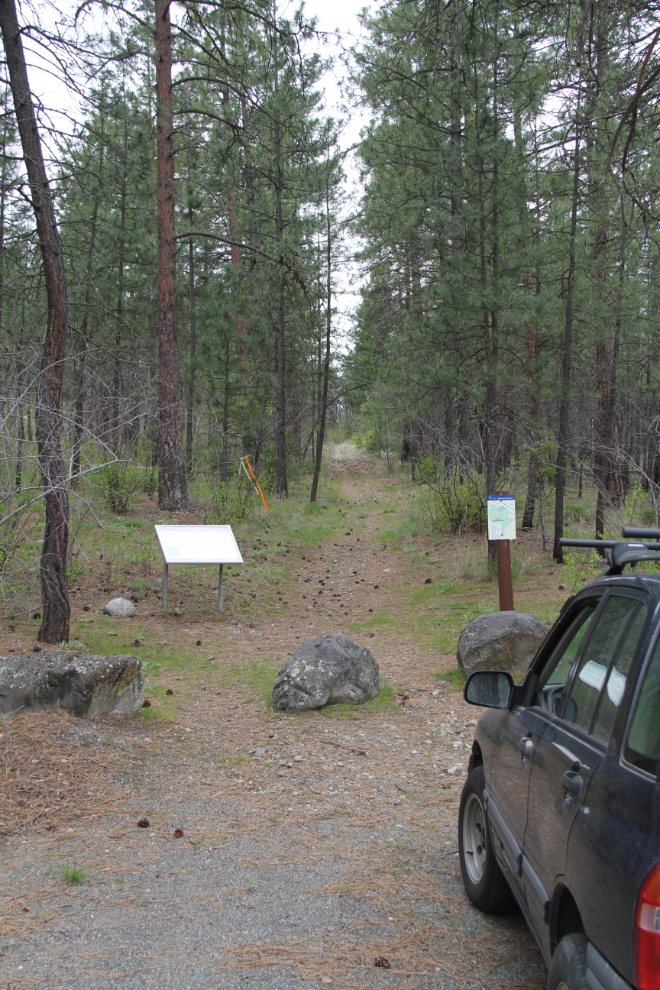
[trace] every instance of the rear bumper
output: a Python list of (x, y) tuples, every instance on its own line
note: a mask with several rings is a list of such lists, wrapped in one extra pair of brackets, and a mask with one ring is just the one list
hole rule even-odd
[(586, 981), (588, 990), (633, 990), (632, 986), (622, 978), (592, 943), (588, 943), (587, 952), (587, 966)]

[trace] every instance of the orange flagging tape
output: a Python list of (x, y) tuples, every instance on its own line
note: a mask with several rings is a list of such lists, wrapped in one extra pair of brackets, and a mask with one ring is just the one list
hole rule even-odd
[(247, 465), (261, 497), (266, 513), (268, 512), (267, 505), (262, 491), (257, 481), (256, 477), (246, 454), (245, 459)]

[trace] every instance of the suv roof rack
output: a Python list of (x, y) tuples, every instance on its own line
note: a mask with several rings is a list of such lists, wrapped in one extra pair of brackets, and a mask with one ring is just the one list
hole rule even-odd
[[(609, 540), (598, 540), (561, 538), (559, 542), (562, 547), (585, 548), (597, 549), (599, 552), (606, 551), (607, 566), (603, 573), (607, 575), (617, 575), (622, 573), (625, 565), (629, 564), (633, 567), (638, 563), (644, 561), (660, 561), (660, 543), (656, 542), (651, 543)], [(640, 537), (660, 538), (660, 529), (635, 529), (627, 527), (623, 531), (623, 536), (631, 536), (639, 534)]]
[(632, 538), (645, 540), (646, 539), (660, 539), (660, 529), (656, 528), (644, 528), (624, 527), (622, 530), (622, 535), (627, 538), (632, 537)]

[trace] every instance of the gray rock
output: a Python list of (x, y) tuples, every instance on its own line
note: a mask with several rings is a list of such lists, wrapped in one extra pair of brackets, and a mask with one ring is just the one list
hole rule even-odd
[(548, 628), (532, 614), (509, 611), (479, 615), (464, 627), (459, 638), (457, 656), (459, 669), (466, 677), (476, 670), (526, 671), (539, 646), (547, 634)]
[(348, 636), (337, 634), (332, 636), (321, 636), (303, 643), (277, 674), (271, 696), (271, 704), (274, 708), (292, 711), (320, 708), (332, 702), (362, 703), (377, 696), (379, 689), (379, 669), (370, 649), (356, 645)]
[(134, 604), (129, 600), (121, 597), (117, 597), (110, 600), (103, 608), (103, 613), (115, 617), (126, 617), (131, 618), (136, 616), (136, 610)]
[(31, 654), (0, 658), (0, 714), (11, 714), (18, 710), (32, 712), (50, 711), (58, 707), (75, 716), (92, 716), (111, 712), (130, 713), (137, 711), (143, 704), (143, 679), (140, 658), (133, 656), (114, 656), (80, 655), (70, 651), (48, 650), (36, 655)]

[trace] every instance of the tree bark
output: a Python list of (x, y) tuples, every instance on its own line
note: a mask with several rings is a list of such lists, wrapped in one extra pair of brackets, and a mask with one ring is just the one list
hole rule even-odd
[[(193, 238), (191, 237), (188, 244), (189, 276), (190, 337), (189, 348), (189, 367), (187, 379), (186, 426), (186, 470), (188, 477), (193, 474), (193, 433), (195, 386), (196, 334), (195, 283), (194, 252)], [(190, 146), (192, 142), (191, 132), (188, 136), (187, 165), (188, 175), (191, 178), (191, 163)], [(193, 231), (194, 221), (194, 211), (191, 199), (188, 215), (189, 229)]]
[(229, 462), (228, 439), (229, 411), (230, 385), (230, 342), (229, 335), (227, 332), (225, 344), (225, 374), (222, 429), (222, 437), (221, 474), (221, 481), (226, 485), (228, 481), (228, 466)]
[[(278, 411), (276, 444), (277, 452), (275, 491), (279, 495), (288, 496), (286, 445), (286, 333), (284, 303), (284, 276), (281, 271), (278, 275), (279, 289), (277, 303), (277, 364), (278, 386)], [(282, 176), (280, 154), (281, 148), (280, 123), (276, 118), (274, 123), (275, 139), (275, 150), (276, 236), (279, 252), (283, 252)]]
[(41, 366), (37, 389), (36, 428), (40, 474), (45, 494), (45, 527), (40, 569), (42, 600), (42, 621), (38, 640), (48, 643), (58, 643), (69, 639), (70, 606), (67, 587), (66, 572), (69, 529), (69, 506), (61, 444), (61, 412), (60, 407), (65, 355), (65, 342), (68, 318), (68, 302), (65, 272), (54, 207), (45, 167), (28, 80), (25, 58), (14, 0), (0, 0), (0, 25), (23, 154), (35, 216), (47, 290), (48, 311)]
[[(537, 436), (538, 406), (536, 396), (537, 335), (535, 322), (530, 322), (527, 327), (527, 346), (530, 374), (530, 379), (528, 393), (528, 405), (530, 428), (530, 438), (533, 446)], [(539, 455), (532, 445), (529, 458), (526, 498), (522, 522), (522, 529), (533, 529), (535, 503), (538, 489)], [(526, 291), (530, 292), (531, 275), (526, 275), (524, 282)]]
[[(594, 139), (593, 157), (590, 162), (589, 200), (593, 233), (592, 256), (595, 267), (595, 297), (600, 301), (602, 318), (597, 320), (599, 334), (595, 349), (595, 371), (597, 397), (597, 435), (594, 463), (597, 487), (595, 539), (603, 538), (605, 526), (605, 509), (608, 498), (608, 483), (611, 479), (613, 466), (612, 447), (615, 399), (616, 368), (618, 357), (618, 330), (612, 326), (612, 310), (608, 258), (610, 209), (605, 192), (605, 188), (599, 180), (601, 163), (596, 149), (605, 148), (608, 138), (606, 124), (596, 112), (596, 120), (593, 125)], [(607, 10), (605, 5), (598, 5), (593, 43), (596, 70), (592, 80), (591, 106), (596, 107), (603, 91), (609, 66)], [(623, 225), (621, 245), (625, 254), (625, 227)], [(619, 275), (623, 278), (623, 267)]]
[(598, 488), (596, 514), (596, 539), (603, 539), (605, 525), (605, 507), (607, 496), (607, 486), (613, 471), (613, 459), (612, 454), (616, 406), (616, 389), (618, 358), (619, 352), (623, 287), (625, 274), (626, 228), (622, 223), (620, 243), (619, 277), (617, 307), (612, 340), (606, 344), (599, 340), (596, 350), (596, 366), (597, 370), (599, 447), (596, 463)]
[[(495, 495), (496, 485), (496, 458), (495, 435), (496, 398), (497, 336), (497, 310), (489, 311), (484, 304), (482, 319), (483, 342), (485, 358), (485, 380), (484, 413), (482, 419), (482, 434), (484, 461), (483, 465), (487, 495)], [(487, 287), (486, 233), (485, 224), (483, 184), (483, 159), (480, 146), (479, 123), (479, 96), (475, 92), (475, 135), (478, 160), (479, 234), (480, 269), (482, 295), (486, 299)], [(496, 257), (496, 239), (497, 209), (496, 205), (497, 185), (496, 165), (493, 174), (493, 226), (494, 234), (493, 257)], [(488, 560), (490, 568), (496, 568), (497, 542), (488, 540)], [(494, 262), (493, 283), (495, 279), (495, 264)]]
[[(522, 530), (533, 528), (535, 503), (538, 492), (539, 470), (539, 455), (535, 446), (538, 436), (537, 370), (538, 330), (535, 312), (527, 324), (527, 350), (529, 374), (528, 397), (529, 429), (529, 442), (530, 450), (527, 479), (527, 488), (522, 523)], [(514, 140), (518, 163), (521, 185), (518, 210), (523, 238), (522, 249), (525, 254), (529, 252), (533, 240), (536, 248), (536, 279), (531, 264), (523, 279), (523, 294), (527, 297), (532, 297), (534, 293), (534, 283), (536, 283), (536, 295), (540, 295), (540, 276), (538, 264), (539, 197), (538, 184), (538, 148), (535, 140), (535, 167), (536, 231), (532, 234), (530, 227), (531, 212), (528, 208), (528, 193), (525, 178), (525, 151), (522, 127), (522, 114), (519, 100), (514, 100)], [(515, 20), (515, 33), (519, 35), (519, 25)]]
[(280, 289), (277, 304), (277, 358), (278, 392), (277, 449), (276, 478), (276, 491), (278, 495), (288, 496), (286, 445), (286, 335), (284, 305), (284, 277), (279, 275)]
[[(95, 198), (91, 226), (87, 276), (84, 297), (84, 311), (81, 329), (81, 346), (75, 361), (76, 395), (74, 406), (74, 444), (72, 458), (72, 474), (74, 478), (81, 473), (81, 450), (84, 427), (84, 400), (85, 362), (88, 343), (89, 310), (90, 298), (90, 285), (95, 249), (98, 218), (99, 194)], [(99, 186), (101, 185), (104, 154), (104, 118), (101, 114), (101, 144), (99, 156)]]
[[(190, 365), (188, 376), (187, 406), (186, 443), (186, 468), (188, 475), (192, 475), (193, 469), (193, 430), (195, 387), (196, 335), (195, 288), (194, 255), (194, 248), (192, 237), (189, 242), (189, 292), (190, 314), (190, 347), (189, 351)], [(190, 211), (190, 221), (192, 226), (192, 215), (193, 211), (191, 206)]]
[(572, 338), (573, 322), (573, 296), (576, 262), (576, 237), (580, 166), (580, 133), (577, 121), (579, 114), (579, 100), (576, 115), (576, 131), (573, 170), (573, 191), (569, 245), (569, 264), (565, 314), (565, 326), (561, 349), (561, 391), (557, 445), (555, 491), (555, 507), (553, 556), (557, 563), (564, 563), (563, 550), (559, 542), (563, 535), (563, 515), (569, 415)]
[(188, 508), (187, 486), (183, 452), (180, 405), (180, 387), (177, 348), (176, 309), (176, 262), (173, 133), (172, 58), (170, 7), (168, 0), (155, 0), (157, 128), (157, 193), (159, 360), (160, 387), (159, 394), (159, 509), (184, 510)]
[(326, 216), (327, 254), (326, 258), (327, 270), (327, 286), (326, 343), (323, 373), (323, 383), (321, 405), (320, 421), (316, 453), (315, 467), (310, 498), (310, 502), (314, 502), (316, 498), (322, 462), (327, 410), (327, 403), (331, 346), (331, 226), (329, 204), (329, 162), (326, 174)]
[(127, 174), (127, 123), (124, 119), (124, 129), (122, 175), (120, 197), (120, 237), (118, 261), (118, 286), (117, 305), (115, 317), (115, 343), (113, 385), (113, 404), (111, 445), (115, 456), (119, 457), (121, 446), (121, 415), (120, 402), (121, 380), (121, 344), (124, 294), (125, 242), (126, 218)]
[(8, 158), (6, 152), (7, 147), (8, 93), (5, 90), (4, 101), (4, 114), (2, 144), (2, 169), (0, 191), (0, 331), (2, 330), (4, 321), (4, 260), (6, 252), (5, 239), (5, 221), (6, 199), (6, 174)]

